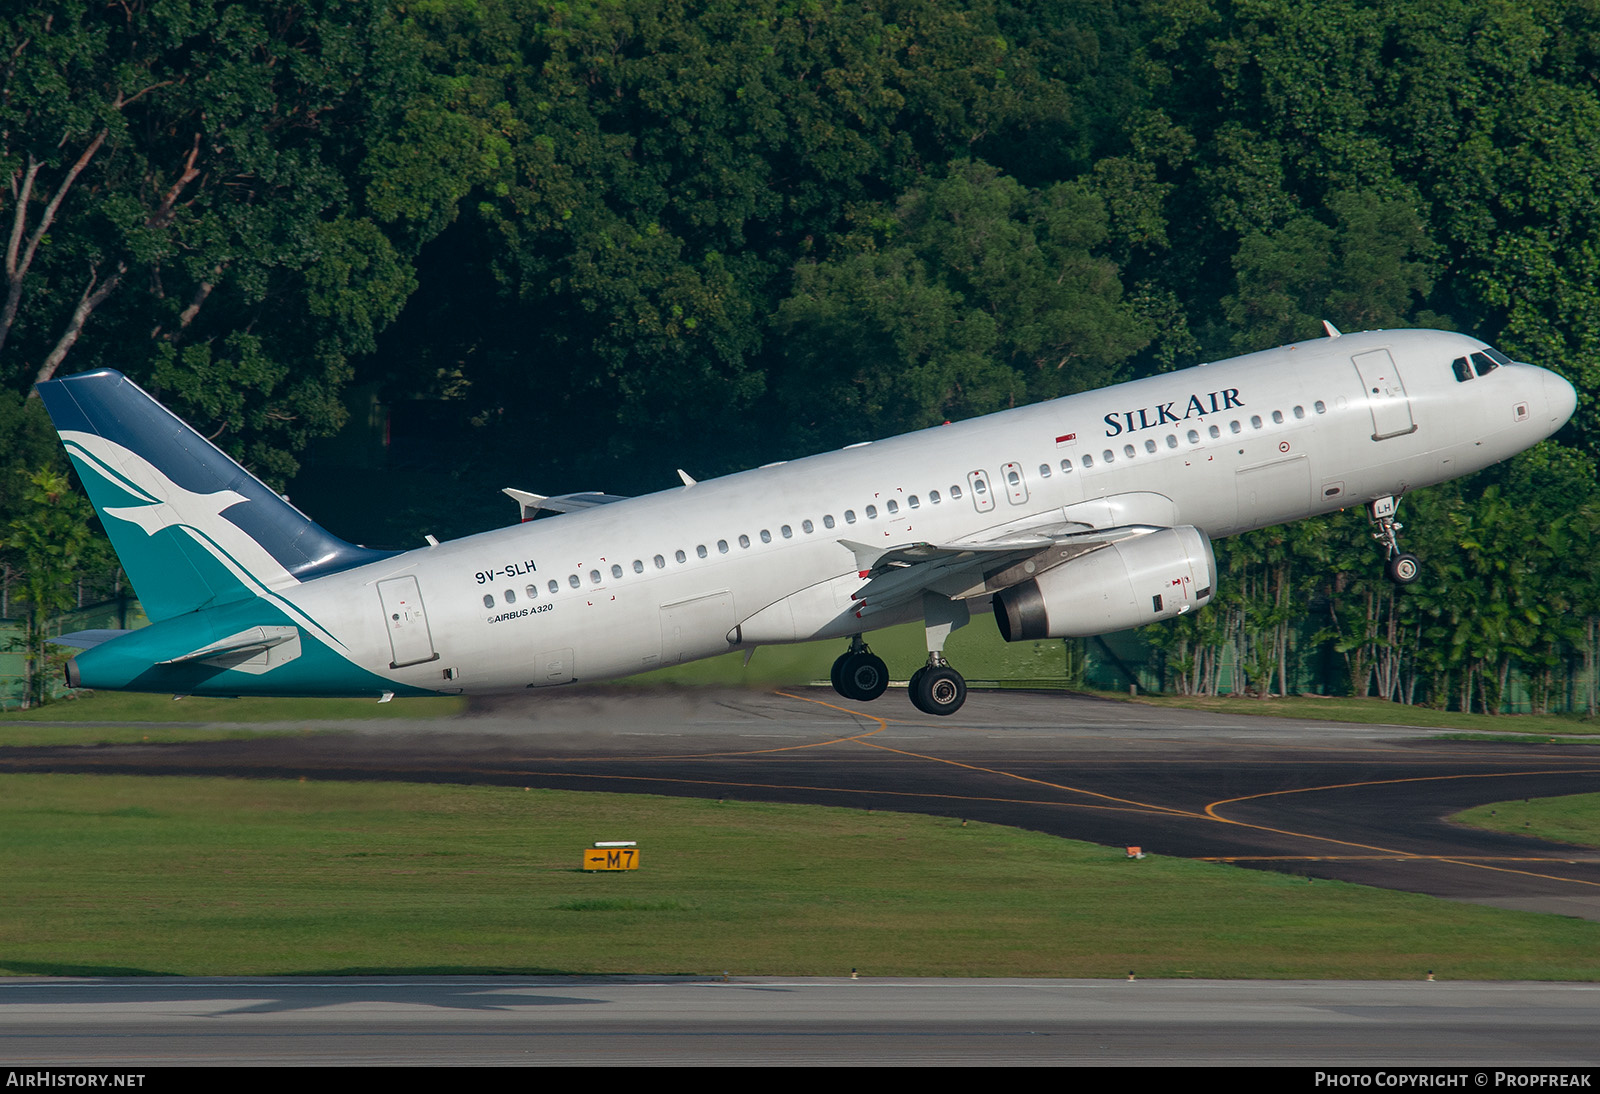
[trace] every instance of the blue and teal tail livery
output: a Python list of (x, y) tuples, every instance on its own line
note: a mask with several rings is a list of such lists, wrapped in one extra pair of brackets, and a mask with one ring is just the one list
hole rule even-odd
[(39, 392), (147, 615), (156, 622), (203, 608), (251, 598), (382, 558), (386, 554), (347, 543), (315, 524), (120, 373), (100, 370), (38, 384)]

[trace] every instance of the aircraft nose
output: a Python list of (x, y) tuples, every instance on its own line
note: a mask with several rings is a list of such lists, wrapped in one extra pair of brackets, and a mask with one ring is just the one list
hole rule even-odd
[(1549, 409), (1552, 432), (1565, 424), (1575, 412), (1577, 398), (1575, 388), (1567, 380), (1553, 372), (1544, 370), (1543, 384)]

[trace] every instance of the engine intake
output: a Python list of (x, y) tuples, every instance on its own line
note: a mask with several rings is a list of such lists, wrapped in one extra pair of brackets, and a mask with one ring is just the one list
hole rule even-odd
[(1108, 633), (1176, 617), (1210, 602), (1215, 587), (1216, 565), (1209, 538), (1192, 526), (1179, 526), (1108, 544), (995, 595), (992, 602), (1001, 635), (1009, 642), (1046, 638), (1085, 637)]

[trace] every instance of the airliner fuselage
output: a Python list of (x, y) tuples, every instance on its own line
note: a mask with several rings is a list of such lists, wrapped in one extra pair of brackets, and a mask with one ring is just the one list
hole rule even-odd
[[(754, 645), (843, 637), (919, 618), (929, 626), (930, 670), (942, 663), (942, 637), (998, 597), (1006, 600), (1014, 627), (1033, 610), (1036, 633), (1071, 634), (1099, 619), (1129, 625), (1182, 612), (1210, 598), (1209, 539), (1357, 505), (1378, 505), (1415, 489), (1477, 471), (1535, 444), (1568, 420), (1574, 389), (1553, 372), (1508, 360), (1471, 336), (1429, 331), (1381, 331), (1309, 341), (538, 520), (426, 548), (339, 565), (282, 565), (284, 552), (251, 566), (237, 512), (252, 503), (189, 487), (191, 496), (220, 499), (206, 518), (175, 518), (202, 549), (235, 558), (244, 586), (80, 654), (72, 672), (85, 685), (210, 693), (412, 694), (502, 691), (621, 676)], [(157, 501), (170, 493), (156, 459), (130, 460), (120, 450), (139, 446), (56, 416), (101, 515), (94, 484), (113, 467)], [(1091, 568), (1147, 535), (1147, 561)], [(1196, 529), (1186, 544), (1157, 545), (1163, 530)], [(1037, 582), (1043, 599), (1007, 591)]]

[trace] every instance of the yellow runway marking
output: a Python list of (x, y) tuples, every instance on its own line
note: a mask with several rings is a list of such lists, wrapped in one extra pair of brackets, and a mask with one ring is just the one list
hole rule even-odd
[[(1206, 807), (1205, 813), (1218, 822), (1294, 837), (1326, 842), (1378, 852), (1385, 857), (1443, 862), (1467, 867), (1521, 875), (1600, 888), (1600, 882), (1563, 877), (1492, 865), (1463, 856), (1435, 856), (1402, 851), (1230, 819), (1215, 812), (1218, 807), (1256, 799), (1323, 790), (1346, 789), (1365, 786), (1481, 778), (1498, 778), (1521, 775), (1573, 774), (1572, 768), (1558, 771), (1527, 771), (1486, 773), (1467, 775), (1450, 775), (1358, 782), (1266, 792), (1213, 802)], [(1536, 861), (1572, 861), (1564, 859), (1542, 859)], [(1600, 771), (1597, 767), (1588, 771)]]
[[(1465, 775), (1430, 776), (1348, 783), (1264, 793), (1217, 801), (1206, 806), (1203, 813), (1123, 798), (992, 768), (891, 747), (880, 742), (864, 739), (874, 735), (869, 733), (848, 739), (863, 746), (973, 771), (995, 775), (1120, 804), (1138, 812), (1206, 820), (1296, 838), (1328, 843), (1378, 853), (1374, 856), (1352, 856), (1371, 859), (1431, 861), (1600, 888), (1600, 882), (1558, 876), (1494, 865), (1466, 856), (1439, 856), (1408, 852), (1314, 834), (1289, 830), (1227, 818), (1217, 812), (1218, 807), (1261, 798), (1322, 790), (1470, 778), (1500, 778), (1517, 775), (1573, 774), (1573, 769), (1480, 773)], [(875, 718), (885, 729), (889, 721), (808, 697), (779, 692), (782, 696), (827, 707), (853, 715)], [(1508, 861), (1564, 862), (1573, 860), (1541, 858), (1529, 860), (1513, 859)], [(1271, 860), (1242, 856), (1236, 860), (1267, 861)], [(1599, 772), (1599, 767), (1578, 770)]]
[[(861, 735), (855, 742), (865, 746), (909, 757), (999, 776), (1084, 796), (1117, 803), (1143, 813), (1171, 814), (1199, 819), (1199, 814), (1173, 807), (1127, 799), (1019, 774), (891, 747), (878, 742), (864, 740), (868, 735)], [(783, 696), (851, 713), (857, 713), (827, 702), (806, 697), (779, 692)]]

